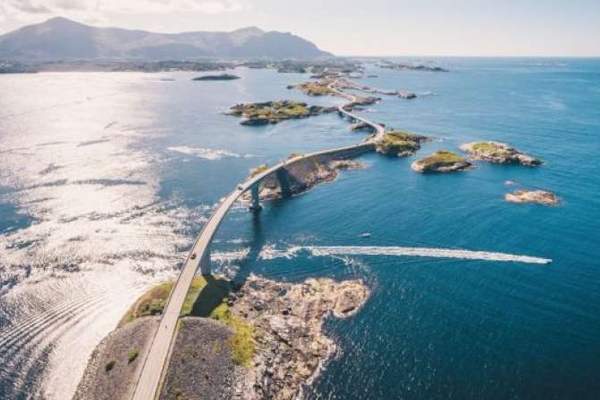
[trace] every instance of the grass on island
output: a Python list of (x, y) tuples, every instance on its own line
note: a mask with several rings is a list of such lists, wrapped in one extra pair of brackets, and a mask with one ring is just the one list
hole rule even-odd
[(275, 121), (309, 116), (312, 113), (306, 103), (291, 101), (273, 101), (271, 102), (259, 103), (239, 104), (231, 108), (230, 114), (238, 116), (242, 116), (249, 119), (265, 119)]
[[(219, 321), (232, 328), (233, 334), (228, 343), (231, 348), (233, 361), (239, 365), (248, 367), (255, 351), (254, 337), (255, 333), (254, 327), (243, 319), (232, 314), (226, 302), (231, 286), (229, 281), (208, 275), (195, 277), (185, 299), (180, 316), (189, 316), (208, 317)], [(173, 282), (166, 282), (152, 288), (137, 300), (120, 322), (119, 327), (140, 317), (161, 314), (166, 304), (168, 297), (173, 286)], [(139, 349), (133, 349), (128, 352), (128, 363), (133, 362), (139, 355)], [(105, 368), (108, 373), (114, 366), (115, 362), (110, 362)]]
[(473, 145), (472, 148), (474, 152), (481, 154), (495, 157), (498, 156), (502, 157), (510, 154), (510, 151), (503, 146), (492, 142), (478, 142)]
[(406, 154), (413, 153), (420, 149), (420, 143), (426, 138), (409, 132), (399, 131), (390, 131), (385, 133), (382, 139), (377, 144), (377, 150), (382, 153), (387, 154), (395, 154), (393, 155), (404, 153)]
[(227, 343), (231, 348), (233, 361), (237, 364), (245, 367), (249, 367), (255, 352), (255, 340), (254, 342), (255, 331), (254, 327), (249, 323), (231, 313), (231, 311), (226, 303), (223, 303), (212, 311), (210, 317), (227, 325), (233, 330), (233, 334)]
[(299, 89), (306, 94), (312, 96), (319, 96), (330, 95), (335, 93), (326, 83), (318, 82), (306, 82), (295, 86)]
[(129, 364), (136, 360), (139, 354), (139, 350), (137, 348), (129, 350), (128, 355), (128, 364)]
[[(152, 288), (140, 297), (127, 312), (118, 325), (121, 326), (138, 318), (163, 314), (162, 313), (174, 284), (175, 283), (171, 281), (160, 284)], [(194, 279), (185, 299), (181, 312), (181, 316), (190, 315), (195, 302), (203, 288), (206, 286), (206, 279), (202, 276), (197, 276)]]
[(431, 155), (420, 160), (417, 162), (420, 164), (426, 169), (436, 167), (450, 165), (457, 163), (465, 162), (464, 158), (450, 151), (444, 150), (439, 150)]

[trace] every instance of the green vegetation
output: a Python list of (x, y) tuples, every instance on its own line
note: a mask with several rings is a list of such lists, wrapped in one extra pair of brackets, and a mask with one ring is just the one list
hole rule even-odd
[(377, 151), (383, 154), (403, 156), (411, 155), (420, 149), (421, 143), (428, 138), (408, 132), (394, 130), (385, 133), (382, 139), (377, 144)]
[(231, 313), (231, 311), (226, 303), (223, 303), (213, 310), (210, 316), (215, 319), (229, 326), (233, 331), (233, 335), (229, 340), (228, 344), (231, 348), (233, 361), (237, 364), (242, 366), (249, 367), (255, 352), (255, 343), (254, 339), (255, 331), (253, 326), (247, 322)]
[(425, 172), (434, 171), (445, 172), (462, 170), (472, 165), (462, 157), (452, 152), (445, 150), (440, 150), (427, 157), (424, 158), (413, 163), (413, 169), (419, 172)]
[(295, 86), (299, 89), (306, 94), (312, 96), (319, 96), (330, 95), (336, 93), (329, 86), (326, 82), (306, 82)]
[(139, 354), (139, 350), (137, 349), (131, 349), (128, 353), (128, 362), (129, 364), (136, 360)]
[[(138, 318), (147, 316), (160, 315), (164, 309), (170, 293), (173, 287), (174, 282), (165, 282), (154, 287), (140, 297), (132, 307), (128, 311), (118, 325), (121, 326)], [(199, 294), (206, 284), (206, 278), (197, 275), (194, 279), (186, 297), (181, 312), (181, 316), (190, 315), (195, 302)]]
[(510, 151), (512, 150), (506, 146), (492, 142), (480, 142), (473, 144), (472, 148), (474, 152), (482, 154), (493, 157), (510, 157), (514, 151)]
[(306, 103), (286, 100), (281, 101), (274, 101), (259, 103), (254, 103), (240, 104), (233, 106), (228, 114), (231, 115), (246, 118), (240, 123), (244, 125), (260, 125), (272, 123), (277, 123), (289, 119), (304, 118), (324, 112), (325, 108), (318, 106), (308, 106)]
[(105, 366), (105, 372), (108, 373), (113, 369), (116, 363), (116, 361), (114, 360), (110, 360)]

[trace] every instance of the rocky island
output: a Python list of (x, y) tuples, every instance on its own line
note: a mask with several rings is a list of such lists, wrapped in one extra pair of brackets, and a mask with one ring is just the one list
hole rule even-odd
[(388, 60), (382, 60), (378, 66), (381, 68), (396, 70), (426, 71), (431, 72), (448, 72), (448, 70), (438, 66), (434, 66), (423, 64), (396, 63)]
[(511, 163), (524, 165), (527, 166), (537, 166), (543, 163), (542, 161), (529, 155), (523, 153), (507, 144), (493, 141), (489, 141), (485, 142), (477, 142), (467, 143), (460, 146), (461, 150), (469, 154), (473, 159), (486, 161), (494, 163), (507, 164)]
[(417, 135), (412, 133), (401, 131), (392, 130), (385, 133), (382, 139), (376, 143), (376, 151), (382, 154), (393, 156), (402, 157), (413, 155), (421, 148), (421, 144), (430, 139), (425, 136)]
[(219, 74), (217, 75), (207, 75), (196, 77), (191, 80), (196, 81), (220, 81), (235, 80), (240, 79), (240, 77), (236, 75), (230, 74)]
[(505, 200), (509, 202), (516, 203), (534, 203), (551, 206), (556, 205), (561, 201), (554, 193), (548, 191), (542, 190), (517, 190), (511, 193), (507, 193), (505, 196)]
[[(333, 181), (337, 178), (339, 171), (343, 170), (364, 168), (363, 164), (356, 161), (345, 159), (332, 159), (325, 157), (312, 158), (299, 161), (286, 166), (283, 179), (285, 179), (285, 188), (282, 187), (278, 177), (274, 173), (263, 179), (260, 185), (259, 194), (261, 200), (272, 200), (297, 195), (307, 191), (321, 183)], [(256, 175), (268, 169), (268, 165), (261, 165), (250, 172), (251, 177)], [(251, 195), (248, 191), (242, 198), (248, 202)], [(289, 158), (293, 158), (299, 155), (293, 153)]]
[(305, 118), (335, 111), (336, 107), (308, 106), (306, 103), (286, 100), (280, 101), (271, 101), (267, 102), (238, 104), (231, 107), (227, 115), (237, 116), (243, 118), (239, 124), (255, 126), (260, 125), (275, 124), (287, 120)]
[(288, 88), (295, 88), (300, 90), (304, 93), (310, 96), (317, 96), (332, 95), (336, 94), (334, 90), (330, 87), (330, 84), (326, 81), (310, 81), (295, 85), (288, 86)]
[[(297, 284), (277, 282), (252, 275), (239, 286), (215, 276), (197, 277), (186, 300), (176, 339), (160, 398), (193, 400), (200, 399), (294, 399), (301, 395), (302, 388), (312, 380), (337, 349), (336, 343), (324, 334), (323, 323), (327, 317), (346, 318), (356, 313), (370, 295), (367, 287), (361, 280), (336, 281), (324, 278), (307, 280)], [(92, 355), (73, 400), (129, 400), (150, 342), (158, 325), (158, 318), (168, 297), (170, 282), (149, 290), (136, 304), (115, 330), (100, 343)]]
[(439, 150), (431, 155), (422, 159), (416, 161), (411, 164), (411, 167), (414, 171), (422, 173), (433, 172), (440, 172), (444, 173), (448, 172), (461, 171), (471, 167), (471, 163), (467, 161), (462, 157), (452, 152), (445, 150)]

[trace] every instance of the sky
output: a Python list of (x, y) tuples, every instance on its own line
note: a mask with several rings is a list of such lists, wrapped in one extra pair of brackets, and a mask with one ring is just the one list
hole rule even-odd
[(338, 55), (388, 56), (399, 55), (514, 56), (600, 56), (600, 0), (302, 0), (298, 1), (282, 0), (0, 0), (0, 34), (56, 16), (62, 16), (97, 26), (113, 26), (162, 32), (201, 31), (228, 31), (249, 26), (257, 26), (265, 30), (291, 32), (312, 41), (322, 49)]

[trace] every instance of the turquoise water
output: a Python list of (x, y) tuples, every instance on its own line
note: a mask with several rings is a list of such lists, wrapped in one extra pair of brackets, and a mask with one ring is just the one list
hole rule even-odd
[[(242, 207), (234, 209), (218, 233), (213, 249), (215, 268), (242, 277), (251, 272), (279, 280), (299, 281), (309, 277), (364, 278), (373, 294), (363, 309), (349, 320), (328, 320), (327, 330), (340, 344), (340, 352), (306, 393), (308, 398), (347, 399), (594, 399), (600, 389), (596, 371), (600, 361), (600, 278), (598, 264), (600, 201), (597, 196), (600, 141), (600, 60), (570, 59), (447, 59), (437, 59), (450, 73), (402, 72), (367, 67), (380, 77), (360, 80), (376, 88), (412, 90), (421, 96), (412, 102), (388, 96), (364, 112), (372, 120), (435, 137), (417, 154), (417, 158), (440, 148), (456, 150), (461, 143), (482, 139), (505, 141), (546, 161), (538, 169), (482, 164), (467, 172), (450, 175), (418, 175), (409, 169), (414, 158), (392, 159), (371, 154), (361, 158), (367, 169), (344, 172), (338, 179), (292, 199), (270, 203), (256, 219)], [(252, 129), (221, 113), (236, 102), (292, 98), (318, 104), (336, 104), (340, 100), (308, 98), (284, 87), (307, 79), (305, 75), (256, 70), (236, 70), (242, 79), (231, 82), (191, 82), (187, 73), (50, 74), (0, 76), (0, 279), (0, 398), (67, 398), (73, 391), (90, 352), (138, 294), (153, 283), (175, 275), (190, 244), (214, 204), (247, 175), (248, 169), (264, 162), (272, 163), (290, 154), (354, 143), (363, 138), (334, 114)], [(491, 251), (551, 258), (548, 265), (381, 255), (316, 256), (310, 246), (406, 246)], [(506, 204), (504, 194), (519, 187), (549, 189), (562, 198), (560, 207)]]

